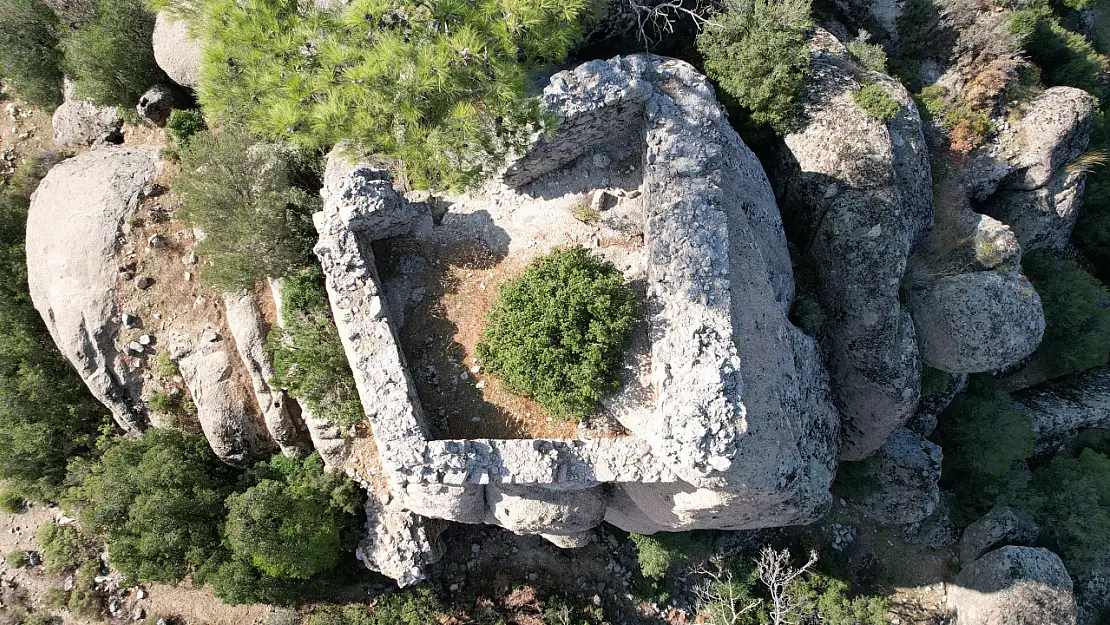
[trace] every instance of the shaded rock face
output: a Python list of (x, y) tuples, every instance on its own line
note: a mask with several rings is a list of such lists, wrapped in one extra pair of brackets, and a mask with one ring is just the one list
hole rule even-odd
[(29, 289), (33, 301), (61, 352), (70, 360), (95, 397), (110, 409), (116, 422), (127, 431), (136, 432), (144, 426), (147, 418), (140, 397), (141, 381), (116, 348), (115, 341), (120, 325), (116, 303), (118, 275), (115, 256), (121, 241), (120, 228), (136, 211), (142, 197), (150, 191), (161, 166), (157, 148), (109, 148), (83, 154), (56, 165), (44, 179), (32, 199), (28, 219), (26, 240)]
[(957, 611), (957, 625), (1021, 625), (1033, 623), (1072, 625), (1076, 624), (1076, 603), (1072, 595), (1073, 583), (1059, 556), (1046, 549), (1030, 547), (1007, 546), (988, 553), (963, 568), (949, 588), (948, 603)]
[(602, 522), (608, 498), (603, 484), (580, 490), (554, 490), (542, 487), (501, 485), (496, 487), (490, 486), (485, 490), (491, 517), (500, 525), (516, 533), (537, 533), (567, 536), (573, 536), (594, 528)]
[(285, 456), (297, 456), (308, 452), (311, 448), (307, 439), (289, 409), (288, 399), (282, 389), (271, 387), (268, 381), (275, 377), (273, 359), (265, 347), (267, 333), (258, 304), (253, 295), (245, 294), (226, 294), (224, 298), (228, 326), (234, 339), (237, 353), (250, 378), (254, 396), (270, 438), (278, 445)]
[(184, 87), (195, 89), (199, 82), (201, 61), (203, 53), (202, 44), (189, 35), (186, 21), (175, 19), (165, 12), (159, 12), (156, 16), (155, 26), (152, 37), (152, 43), (155, 61), (171, 80)]
[(121, 131), (123, 121), (117, 107), (99, 107), (86, 100), (67, 100), (55, 110), (52, 119), (53, 142), (60, 147), (79, 147), (107, 143), (122, 143), (123, 139)]
[(1008, 506), (997, 506), (965, 528), (959, 543), (960, 562), (970, 563), (989, 551), (1007, 545), (1031, 545), (1035, 542), (1040, 530), (1034, 521), (1026, 515)]
[(170, 339), (170, 354), (177, 364), (197, 409), (197, 418), (213, 452), (221, 461), (234, 466), (246, 467), (259, 460), (267, 458), (276, 450), (265, 424), (254, 403), (253, 398), (243, 383), (236, 378), (228, 343), (222, 339), (212, 343), (178, 335)]
[(1032, 388), (1022, 390), (1014, 394), (1015, 403), (1019, 408), (1028, 412), (1033, 418), (1034, 431), (1037, 437), (1035, 451), (1039, 456), (1055, 452), (1084, 428), (1110, 428), (1110, 367), (1104, 366), (1053, 380)]
[(910, 290), (908, 300), (915, 324), (922, 358), (925, 363), (940, 370), (957, 373), (974, 373), (994, 370), (1019, 361), (1033, 352), (1039, 344), (1046, 327), (1039, 296), (1029, 281), (1012, 267), (1007, 274), (992, 270), (938, 277), (926, 290)]
[(866, 494), (851, 499), (853, 505), (864, 514), (882, 523), (893, 524), (913, 523), (924, 520), (933, 513), (940, 499), (940, 490), (937, 484), (940, 478), (942, 454), (940, 447), (915, 432), (902, 428), (875, 455), (865, 460), (867, 481), (871, 487)]
[(1101, 625), (1105, 623), (1105, 617), (1110, 611), (1110, 566), (1105, 566), (1080, 575), (1075, 581), (1075, 596), (1077, 604), (1077, 625)]
[[(993, 145), (986, 146), (974, 157), (966, 177), (973, 199), (981, 201), (981, 211), (1011, 226), (1025, 253), (1039, 248), (1058, 249), (1068, 245), (1082, 201), (1086, 175), (1082, 168), (1073, 168), (1068, 165), (1084, 154), (1089, 143), (1092, 119), (1097, 107), (1096, 99), (1084, 91), (1068, 87), (1052, 87), (1031, 101), (1024, 116), (1014, 127), (998, 136)], [(984, 174), (977, 181), (976, 174)]]
[[(858, 460), (873, 453), (911, 417), (918, 401), (920, 365), (912, 322), (899, 305), (899, 291), (910, 251), (932, 225), (932, 187), (928, 154), (916, 107), (903, 86), (886, 76), (860, 70), (851, 60), (846, 48), (830, 34), (819, 29), (810, 43), (813, 73), (808, 83), (803, 120), (798, 131), (787, 136), (775, 168), (777, 192), (788, 233), (814, 260), (820, 303), (829, 314), (830, 362), (834, 395), (843, 420), (843, 460)], [(852, 99), (864, 79), (883, 86), (903, 107), (896, 118), (887, 124), (873, 120)]]
[(136, 107), (136, 111), (142, 120), (154, 126), (164, 127), (177, 103), (173, 89), (165, 85), (157, 85), (147, 90), (141, 97)]
[(923, 436), (930, 436), (936, 427), (938, 415), (945, 410), (955, 397), (967, 388), (968, 378), (967, 374), (952, 374), (945, 372), (940, 372), (943, 376), (943, 383), (931, 388), (927, 387), (926, 382), (929, 374), (923, 374), (923, 383), (920, 401), (914, 415), (906, 424), (907, 428)]

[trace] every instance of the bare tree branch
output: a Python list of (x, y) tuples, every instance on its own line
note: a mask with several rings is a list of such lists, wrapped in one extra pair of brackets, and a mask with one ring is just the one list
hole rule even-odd
[(809, 571), (818, 561), (817, 551), (811, 551), (808, 562), (797, 570), (791, 566), (789, 550), (776, 551), (766, 544), (761, 550), (757, 562), (760, 580), (767, 588), (771, 596), (771, 611), (772, 625), (794, 625), (797, 610), (788, 593), (789, 586), (800, 576)]
[(745, 585), (733, 579), (731, 571), (719, 569), (715, 571), (701, 568), (693, 570), (695, 574), (702, 576), (702, 581), (693, 588), (697, 612), (710, 620), (705, 621), (705, 625), (736, 625), (740, 623), (742, 615), (758, 607), (762, 603), (747, 596)]
[(673, 34), (677, 23), (684, 16), (692, 20), (699, 30), (708, 27), (721, 27), (706, 17), (710, 3), (706, 0), (669, 0), (649, 5), (639, 0), (627, 0), (629, 6), (635, 13), (637, 20), (637, 37), (645, 44), (645, 50), (661, 42), (666, 35)]

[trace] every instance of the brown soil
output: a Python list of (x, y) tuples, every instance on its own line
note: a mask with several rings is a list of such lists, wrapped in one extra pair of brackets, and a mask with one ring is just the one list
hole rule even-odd
[[(431, 278), (422, 283), (427, 290), (424, 304), (407, 316), (399, 337), (425, 411), (433, 419), (448, 424), (444, 437), (465, 439), (574, 438), (577, 434), (577, 423), (553, 419), (535, 402), (507, 391), (497, 377), (487, 374), (476, 359), (476, 347), (485, 324), (486, 314), (496, 301), (498, 286), (524, 269), (522, 258), (502, 258), (489, 250), (460, 243), (452, 247), (440, 246), (436, 250), (422, 249), (428, 259)], [(389, 267), (402, 254), (417, 250), (415, 242), (402, 240), (380, 245), (379, 267)]]

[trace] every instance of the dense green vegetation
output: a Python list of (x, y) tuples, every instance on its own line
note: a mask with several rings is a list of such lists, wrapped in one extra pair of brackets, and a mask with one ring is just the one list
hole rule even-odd
[(0, 80), (8, 82), (23, 99), (30, 103), (52, 110), (62, 102), (62, 83), (61, 58), (57, 41), (59, 26), (57, 18), (49, 6), (39, 0), (6, 0), (0, 4)]
[(1078, 265), (1075, 261), (1038, 250), (1022, 257), (1023, 269), (1041, 297), (1046, 323), (1045, 335), (1035, 354), (1046, 360), (1055, 375), (1065, 375), (1108, 363), (1110, 356), (1110, 290)]
[(1011, 21), (1011, 30), (1019, 39), (1023, 47), (1042, 71), (1042, 77), (1047, 86), (1066, 85), (1086, 90), (1097, 96), (1101, 95), (1105, 85), (1105, 74), (1110, 68), (1110, 60), (1098, 53), (1082, 35), (1065, 29), (1046, 4), (1015, 11)]
[(76, 569), (95, 556), (94, 545), (73, 524), (61, 525), (55, 521), (51, 521), (40, 528), (36, 534), (36, 540), (42, 550), (43, 561), (47, 572), (57, 574)]
[(56, 348), (38, 313), (33, 307), (28, 293), (24, 245), (25, 227), (30, 195), (48, 169), (61, 156), (49, 154), (29, 158), (5, 188), (0, 188), (0, 320), (0, 421), (0, 477), (19, 495), (38, 500), (55, 499), (60, 495), (68, 460), (85, 454), (92, 448), (100, 425), (106, 421), (106, 411), (88, 392), (83, 382)]
[(630, 344), (633, 327), (641, 315), (638, 297), (625, 283), (618, 269), (581, 246), (557, 250), (532, 262), (521, 275), (501, 285), (496, 304), (488, 312), (487, 324), (476, 350), (482, 366), (502, 379), (509, 390), (532, 398), (557, 418), (584, 418), (593, 412), (600, 397), (618, 388), (622, 351)]
[[(1110, 167), (1103, 166), (1094, 168), (1086, 177), (1084, 202), (1074, 233), (1074, 242), (1090, 261), (1099, 278), (1106, 284), (1110, 284)], [(1102, 111), (1094, 118), (1090, 150), (1104, 154), (1110, 149), (1110, 121), (1106, 116), (1106, 112)]]
[(78, 484), (69, 491), (68, 504), (78, 510), (85, 531), (104, 536), (113, 565), (129, 580), (177, 583), (203, 565), (219, 551), (225, 499), (231, 492), (236, 472), (216, 459), (204, 437), (171, 429), (155, 429), (136, 440), (106, 439), (102, 456), (94, 462), (77, 467), (72, 477)]
[(80, 24), (62, 39), (63, 65), (66, 75), (73, 78), (75, 93), (78, 97), (91, 99), (96, 104), (119, 106), (129, 112), (149, 87), (167, 79), (155, 62), (151, 41), (154, 25), (154, 15), (148, 12), (140, 0), (97, 0), (92, 20)]
[(368, 151), (401, 159), (400, 175), (416, 186), (438, 188), (465, 186), (492, 173), (510, 149), (525, 147), (533, 130), (547, 126), (551, 121), (526, 94), (528, 72), (545, 64), (560, 61), (580, 35), (593, 7), (589, 0), (569, 0), (557, 3), (540, 0), (393, 2), (356, 0), (333, 12), (300, 11), (298, 0), (205, 0), (184, 10), (208, 40), (198, 95), (207, 115), (222, 123), (244, 121), (261, 137), (287, 140), (305, 149), (325, 149), (341, 140), (356, 140)]
[(297, 155), (274, 145), (260, 144), (242, 129), (230, 128), (218, 134), (205, 132), (192, 135), (181, 151), (182, 172), (173, 179), (172, 188), (181, 198), (180, 216), (205, 233), (205, 239), (196, 246), (198, 255), (213, 262), (201, 268), (200, 277), (216, 288), (227, 291), (246, 291), (267, 277), (281, 277), (309, 261), (316, 236), (311, 223), (311, 215), (319, 206), (320, 198), (293, 184)]
[(24, 509), (25, 503), (24, 497), (10, 488), (5, 488), (0, 491), (0, 511), (6, 512), (11, 514), (15, 514), (20, 512)]
[(887, 89), (880, 85), (871, 84), (864, 86), (853, 94), (854, 102), (871, 117), (876, 120), (885, 123), (893, 120), (901, 109), (901, 105), (892, 97)]
[(631, 534), (630, 537), (637, 547), (639, 565), (641, 573), (646, 579), (661, 580), (669, 570), (692, 559), (705, 556), (711, 551), (712, 535), (706, 532), (681, 532), (677, 533), (659, 533), (652, 535)]
[(283, 329), (275, 327), (271, 331), (267, 347), (274, 353), (275, 375), (274, 385), (287, 389), (310, 409), (314, 415), (342, 427), (353, 426), (364, 421), (365, 415), (341, 341), (333, 322), (324, 284), (324, 278), (319, 266), (313, 266), (291, 275), (282, 283), (282, 312), (287, 326)]
[(810, 0), (726, 0), (720, 13), (713, 18), (718, 27), (704, 28), (697, 38), (697, 46), (704, 58), (705, 73), (716, 82), (724, 93), (731, 98), (745, 111), (747, 119), (739, 122), (770, 126), (776, 133), (783, 134), (794, 129), (800, 111), (810, 64), (807, 35), (810, 25)]

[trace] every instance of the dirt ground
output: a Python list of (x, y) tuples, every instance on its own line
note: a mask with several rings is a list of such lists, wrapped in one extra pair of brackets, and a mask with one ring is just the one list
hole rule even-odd
[[(448, 198), (449, 209), (435, 224), (406, 237), (384, 241), (375, 246), (376, 259), (392, 308), (404, 312), (400, 340), (426, 413), (444, 438), (567, 438), (626, 434), (618, 425), (596, 421), (583, 425), (555, 420), (534, 402), (510, 392), (476, 360), (476, 349), (490, 308), (495, 304), (499, 285), (521, 273), (532, 259), (557, 247), (582, 245), (611, 261), (631, 282), (642, 281), (645, 269), (642, 226), (642, 173), (639, 153), (618, 144), (611, 154), (592, 154), (519, 190), (494, 183), (470, 195)], [(595, 190), (605, 190), (604, 209), (593, 213), (588, 210)]]

